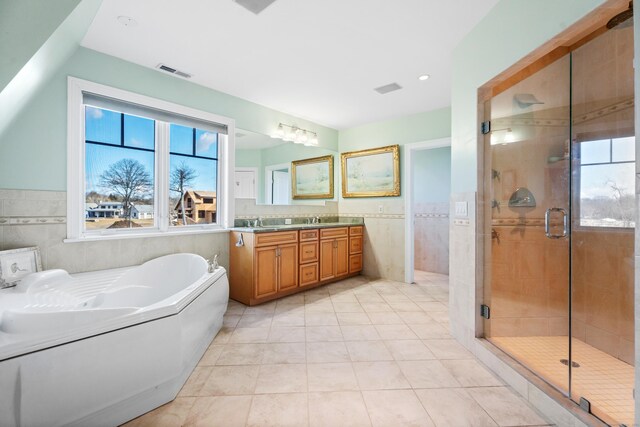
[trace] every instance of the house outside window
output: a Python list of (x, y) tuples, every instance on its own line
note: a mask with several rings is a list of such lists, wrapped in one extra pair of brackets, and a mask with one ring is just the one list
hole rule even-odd
[(224, 197), (232, 192), (228, 177), (233, 161), (233, 120), (159, 100), (69, 77), (69, 100), (68, 241), (126, 236), (222, 230), (233, 223), (233, 199)]

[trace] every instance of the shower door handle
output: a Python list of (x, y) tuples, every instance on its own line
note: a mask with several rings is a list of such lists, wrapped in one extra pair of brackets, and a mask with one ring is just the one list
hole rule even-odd
[[(545, 233), (546, 237), (553, 239), (558, 239), (566, 237), (568, 234), (568, 216), (566, 210), (562, 208), (553, 207), (546, 210), (545, 215)], [(561, 213), (562, 217), (563, 225), (562, 234), (555, 234), (550, 231), (551, 214), (555, 212)]]

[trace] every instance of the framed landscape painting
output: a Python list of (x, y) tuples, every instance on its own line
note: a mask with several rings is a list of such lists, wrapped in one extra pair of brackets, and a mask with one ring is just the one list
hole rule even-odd
[(332, 199), (334, 196), (334, 161), (333, 155), (319, 157), (306, 159), (292, 162), (291, 172), (292, 182), (292, 199)]
[(342, 194), (343, 198), (356, 197), (377, 197), (400, 196), (399, 155), (399, 145), (384, 147), (360, 151), (341, 153), (342, 179)]

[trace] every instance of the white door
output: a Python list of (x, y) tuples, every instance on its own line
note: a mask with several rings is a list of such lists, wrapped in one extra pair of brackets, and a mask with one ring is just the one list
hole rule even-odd
[(290, 177), (289, 172), (279, 171), (273, 171), (273, 199), (272, 204), (289, 204), (290, 194)]
[(243, 198), (256, 199), (256, 188), (255, 171), (235, 170), (235, 198)]

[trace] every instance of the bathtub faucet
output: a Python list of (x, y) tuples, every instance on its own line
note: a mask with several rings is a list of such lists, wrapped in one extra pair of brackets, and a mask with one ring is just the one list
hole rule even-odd
[(213, 273), (219, 266), (218, 261), (218, 254), (215, 254), (213, 258), (213, 261), (209, 260), (207, 260), (209, 266), (208, 271), (209, 273)]

